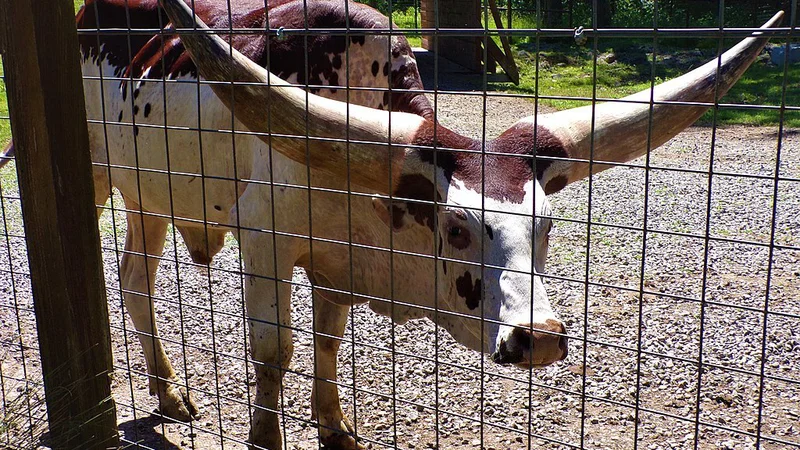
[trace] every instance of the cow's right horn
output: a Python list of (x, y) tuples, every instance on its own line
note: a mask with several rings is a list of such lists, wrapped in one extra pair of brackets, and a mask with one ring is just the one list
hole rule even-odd
[(425, 119), (415, 115), (378, 110), (332, 100), (311, 94), (287, 83), (241, 54), (209, 29), (182, 0), (162, 0), (162, 5), (176, 28), (191, 28), (191, 31), (177, 31), (204, 79), (217, 81), (211, 85), (216, 94), (245, 126), (255, 132), (270, 132), (260, 138), (291, 159), (337, 176), (349, 177), (353, 183), (380, 193), (389, 193), (389, 186), (396, 186), (404, 161), (406, 148), (393, 146), (408, 143)]
[[(584, 161), (594, 160), (591, 168), (594, 173), (613, 167), (613, 163), (630, 161), (665, 143), (692, 124), (730, 89), (759, 55), (769, 39), (769, 34), (762, 31), (755, 33), (713, 60), (684, 75), (616, 101), (580, 107), (556, 112), (539, 117), (537, 122), (561, 141), (571, 161), (565, 160), (554, 163), (541, 180), (546, 192), (551, 193), (563, 188), (567, 184), (589, 176), (589, 164)], [(780, 24), (784, 13), (779, 12), (763, 25), (762, 29), (774, 28)]]

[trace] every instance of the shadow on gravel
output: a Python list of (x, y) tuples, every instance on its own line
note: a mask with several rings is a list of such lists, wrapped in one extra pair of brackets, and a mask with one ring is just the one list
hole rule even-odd
[(121, 439), (128, 443), (133, 443), (132, 445), (128, 444), (124, 448), (143, 448), (165, 450), (180, 450), (181, 448), (173, 443), (165, 436), (159, 432), (166, 419), (156, 415), (150, 415), (150, 416), (119, 423), (118, 427)]
[[(444, 91), (468, 91), (481, 90), (483, 85), (483, 79), (481, 75), (444, 58), (437, 58), (435, 53), (419, 48), (414, 48), (414, 55), (416, 59), (420, 75), (425, 88), (430, 90), (437, 89)], [(438, 77), (434, 77), (434, 73), (438, 73)]]
[[(734, 125), (722, 124), (715, 127), (718, 129), (729, 129), (737, 127), (742, 130), (746, 130), (749, 136), (753, 138), (762, 138), (760, 139), (776, 138), (778, 133), (778, 129), (777, 125), (766, 126), (746, 125)], [(800, 136), (800, 128), (789, 127), (787, 126), (782, 131), (783, 138), (790, 137)], [(713, 124), (704, 122), (698, 122), (691, 126), (695, 128), (710, 129), (714, 128)]]

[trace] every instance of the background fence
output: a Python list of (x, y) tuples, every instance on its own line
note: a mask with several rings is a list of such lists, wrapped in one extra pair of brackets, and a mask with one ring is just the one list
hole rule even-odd
[[(516, 20), (520, 20), (524, 25), (528, 25), (533, 21), (541, 24), (541, 28), (572, 28), (592, 23), (594, 10), (592, 1), (570, 0), (549, 0), (539, 1), (521, 0), (519, 1), (502, 1), (498, 4), (504, 12), (503, 17), (507, 19), (510, 8), (512, 16), (512, 29)], [(659, 18), (659, 26), (665, 27), (719, 26), (719, 2), (715, 1), (666, 0), (658, 2)], [(651, 27), (653, 23), (654, 2), (618, 0), (597, 3), (597, 10), (598, 27)], [(753, 1), (736, 0), (724, 2), (725, 26), (758, 26), (778, 10), (790, 10), (791, 1), (781, 0), (771, 1)], [(405, 11), (409, 8), (419, 9), (419, 1), (394, 2), (390, 5), (385, 1), (375, 1), (368, 4), (387, 14), (390, 8), (394, 11)], [(516, 26), (522, 28), (527, 26)]]
[[(800, 70), (790, 59), (795, 41), (796, 2), (782, 3), (787, 15), (768, 48), (727, 96), (691, 127), (646, 157), (571, 184), (551, 197), (553, 227), (544, 279), (550, 301), (568, 329), (569, 357), (546, 368), (527, 370), (494, 364), (489, 357), (460, 346), (443, 327), (426, 320), (397, 325), (360, 304), (351, 309), (339, 352), (338, 388), (344, 413), (353, 421), (358, 437), (375, 448), (762, 448), (800, 448), (800, 164)], [(564, 2), (512, 3), (513, 53), (520, 70), (520, 85), (491, 81), (485, 74), (467, 74), (430, 54), (417, 52), (420, 72), (441, 125), (484, 143), (524, 117), (628, 95), (699, 66), (747, 34), (779, 5), (768, 2), (664, 2)], [(114, 366), (111, 387), (122, 444), (142, 448), (244, 448), (253, 420), (256, 381), (250, 349), (244, 291), (248, 282), (238, 241), (229, 233), (214, 260), (205, 263), (183, 245), (175, 219), (168, 217), (165, 249), (148, 258), (159, 263), (154, 292), (143, 291), (156, 313), (160, 336), (180, 381), (201, 412), (191, 423), (163, 419), (159, 398), (150, 396), (145, 358), (123, 300), (123, 254), (142, 255), (142, 250), (125, 249), (125, 234), (149, 214), (114, 193), (99, 220)], [(42, 371), (26, 238), (14, 160), (0, 171), (3, 229), (0, 244), (0, 394), (3, 409), (0, 442), (10, 448), (35, 448), (46, 430)], [(322, 430), (311, 413), (311, 388), (317, 366), (314, 343), (328, 336), (315, 332), (312, 285), (302, 268), (287, 276), (270, 278), (292, 290), (291, 329), (294, 333), (294, 354), (280, 389), (279, 416), (285, 448), (319, 448)], [(170, 127), (197, 136), (208, 147), (216, 131), (193, 124), (150, 125), (132, 105), (118, 118), (116, 110), (89, 117), (90, 136), (122, 132), (150, 138)], [(151, 27), (127, 27), (109, 30), (79, 29), (82, 37), (119, 36), (124, 47), (156, 31)], [(102, 86), (107, 96), (119, 95), (120, 83), (135, 83), (136, 76), (122, 71), (109, 79), (84, 73), (84, 86)], [(375, 5), (404, 28), (413, 27), (415, 4)], [(315, 198), (326, 186), (274, 182), (268, 188), (301, 190), (310, 202), (301, 207), (311, 218)], [(339, 239), (306, 231), (279, 233), (323, 246)], [(210, 172), (188, 173), (176, 168), (173, 174), (212, 186), (220, 177)], [(197, 84), (172, 101), (200, 108)], [(146, 83), (166, 91), (176, 78), (162, 76)], [(132, 163), (130, 172), (142, 180), (157, 172)], [(497, 39), (493, 26), (460, 32)], [(588, 42), (577, 45), (572, 27), (585, 26)], [(407, 31), (412, 45), (435, 30)], [(603, 27), (631, 29), (591, 31), (593, 14)], [(3, 119), (2, 139), (10, 139), (8, 116)], [(605, 23), (600, 5), (612, 6)], [(312, 39), (319, 30), (296, 31)], [(132, 86), (124, 102), (136, 95)]]

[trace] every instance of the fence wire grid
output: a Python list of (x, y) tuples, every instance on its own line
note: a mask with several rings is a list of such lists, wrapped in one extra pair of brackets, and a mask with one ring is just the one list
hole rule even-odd
[[(504, 179), (503, 166), (485, 163), (492, 152), (528, 165), (570, 163), (571, 155), (520, 155), (496, 138), (522, 120), (569, 108), (610, 102), (720, 58), (729, 47), (757, 31), (753, 24), (727, 22), (725, 1), (716, 2), (717, 25), (703, 28), (662, 28), (658, 2), (651, 2), (653, 28), (598, 27), (535, 27), (554, 2), (517, 8), (511, 30), (496, 26), (493, 1), (476, 3), (475, 27), (438, 26), (442, 16), (458, 14), (456, 3), (437, 0), (412, 5), (414, 28), (352, 26), (354, 3), (295, 0), (262, 7), (245, 26), (240, 18), (260, 8), (252, 2), (197, 0), (188, 3), (208, 17), (217, 13), (215, 30), (241, 48), (249, 43), (275, 74), (307, 92), (384, 110), (416, 112), (403, 98), (423, 96), (432, 108), (433, 140), (408, 144), (442, 163), (466, 155), (480, 159), (480, 201), (468, 205), (398, 187), (387, 175), (388, 193), (357, 184), (352, 149), (384, 150), (386, 140), (367, 147), (359, 130), (314, 136), (316, 116), (305, 115), (304, 133), (244, 128), (211, 92), (236, 83), (201, 81), (154, 2), (96, 0), (85, 6), (79, 28), (95, 178), (119, 188), (98, 209), (111, 325), (114, 371), (112, 383), (120, 435), (126, 448), (276, 448), (352, 448), (354, 439), (369, 448), (510, 449), (800, 448), (800, 152), (798, 80), (794, 67), (796, 2), (792, 1), (781, 26), (768, 30), (771, 42), (743, 79), (744, 92), (705, 104), (710, 112), (663, 145), (631, 161), (571, 158), (574, 163), (615, 167), (575, 181), (547, 197), (552, 208), (532, 209), (545, 195), (528, 186), (527, 211), (497, 200), (486, 180)], [(19, 193), (13, 159), (0, 173), (3, 227), (0, 256), (0, 379), (2, 447), (46, 447), (46, 411)], [(347, 176), (337, 178), (279, 155), (280, 145), (300, 147), (310, 160), (323, 144), (340, 149)], [(527, 321), (502, 318), (496, 289), (512, 279), (527, 298)], [(489, 41), (499, 48), (508, 41), (522, 81), (514, 87), (494, 64)], [(477, 50), (478, 73), (439, 57), (444, 44)], [(402, 69), (392, 64), (399, 36), (408, 36), (414, 49)], [(543, 298), (548, 299), (561, 330), (534, 323)], [(493, 355), (504, 326), (509, 326), (508, 347), (515, 338), (522, 355)], [(326, 19), (341, 13), (345, 27), (321, 26), (320, 5), (334, 5)], [(420, 85), (391, 85), (395, 71), (413, 79), (412, 60), (418, 68)], [(404, 116), (391, 116), (386, 131), (390, 136), (403, 132)], [(458, 149), (440, 137), (450, 133), (477, 144)], [(541, 357), (540, 351), (566, 342), (568, 353)], [(392, 16), (410, 5), (390, 2), (378, 14)], [(478, 229), (448, 225), (454, 218), (477, 219)], [(281, 110), (258, 104), (272, 125)], [(699, 105), (677, 99), (675, 116)], [(653, 130), (652, 112), (661, 103), (650, 98), (647, 130)], [(477, 247), (470, 257), (456, 251), (465, 241)], [(753, 8), (760, 24), (776, 11)], [(387, 317), (393, 315), (423, 319), (397, 324)], [(425, 11), (433, 11), (436, 26), (425, 26)], [(482, 354), (459, 343), (459, 339), (488, 350)], [(10, 139), (6, 104), (2, 137)], [(523, 12), (533, 27), (517, 27)], [(451, 308), (453, 299), (477, 304)], [(503, 356), (523, 365), (496, 364)], [(470, 190), (453, 181), (449, 191)], [(356, 110), (344, 110), (348, 127)], [(523, 138), (534, 142), (541, 127)], [(620, 111), (634, 104), (615, 102)]]

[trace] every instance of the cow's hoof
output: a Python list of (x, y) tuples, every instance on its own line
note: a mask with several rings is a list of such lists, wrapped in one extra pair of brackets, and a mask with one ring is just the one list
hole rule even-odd
[(184, 388), (176, 386), (173, 381), (169, 383), (162, 383), (163, 389), (160, 388), (158, 392), (159, 402), (159, 412), (165, 416), (178, 421), (185, 422), (191, 421), (199, 415), (199, 410)]
[(247, 442), (248, 442), (248, 450), (282, 450), (282, 441), (280, 438), (276, 439), (271, 439), (265, 436), (254, 436), (252, 429), (251, 432)]
[(363, 450), (366, 448), (356, 441), (351, 435), (337, 433), (328, 436), (321, 439), (323, 447), (322, 448), (326, 450)]
[(322, 444), (324, 449), (329, 450), (363, 450), (366, 448), (358, 442), (356, 440), (353, 436), (354, 428), (347, 418), (343, 418), (340, 423), (339, 426), (340, 431), (331, 430), (330, 428), (323, 428), (321, 439)]

